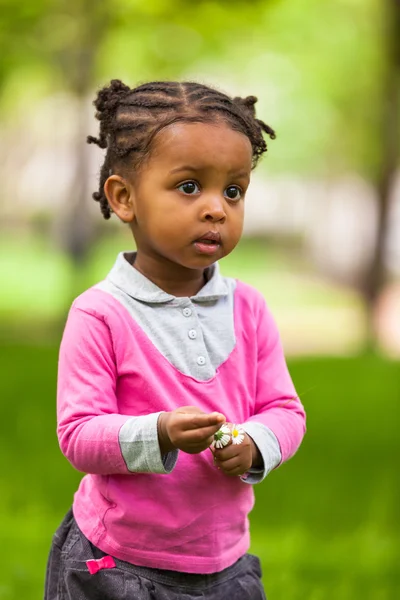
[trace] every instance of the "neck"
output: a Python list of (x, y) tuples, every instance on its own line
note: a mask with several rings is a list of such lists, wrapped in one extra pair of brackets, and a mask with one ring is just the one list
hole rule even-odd
[(161, 262), (149, 256), (144, 255), (138, 251), (134, 262), (132, 266), (161, 289), (167, 293), (179, 297), (190, 297), (196, 295), (206, 283), (205, 273), (205, 269), (189, 269), (171, 262), (165, 259)]

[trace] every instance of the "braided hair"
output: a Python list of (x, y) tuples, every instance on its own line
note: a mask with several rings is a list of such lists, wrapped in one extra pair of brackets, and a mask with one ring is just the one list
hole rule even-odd
[(142, 161), (149, 153), (152, 140), (161, 129), (175, 122), (225, 122), (233, 129), (247, 136), (252, 146), (252, 167), (255, 167), (260, 157), (268, 149), (262, 133), (268, 134), (271, 139), (275, 139), (275, 132), (267, 124), (256, 118), (255, 105), (258, 99), (254, 96), (232, 98), (210, 87), (195, 82), (153, 82), (144, 84), (132, 89), (119, 80), (113, 80), (99, 91), (94, 102), (96, 117), (100, 122), (99, 137), (87, 136), (87, 142), (96, 144), (107, 152), (100, 172), (99, 189), (92, 196), (99, 203), (104, 218), (109, 219), (112, 212), (104, 192), (104, 184), (115, 168), (129, 164), (137, 169)]

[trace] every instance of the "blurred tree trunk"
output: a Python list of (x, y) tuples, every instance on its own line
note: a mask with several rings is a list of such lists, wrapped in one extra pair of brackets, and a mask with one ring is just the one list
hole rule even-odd
[(76, 110), (74, 139), (74, 173), (68, 203), (62, 224), (63, 234), (63, 245), (76, 269), (81, 269), (85, 263), (94, 235), (94, 225), (90, 209), (91, 194), (88, 188), (89, 172), (89, 158), (86, 142), (86, 136), (88, 132), (88, 99), (92, 90), (97, 62), (97, 56), (107, 30), (107, 4), (98, 3), (97, 0), (75, 0), (75, 2), (65, 2), (65, 5), (73, 15), (76, 25), (75, 34), (70, 44), (64, 45), (56, 55), (57, 65), (61, 69), (67, 89), (72, 93), (76, 101)]
[(93, 237), (93, 224), (89, 210), (90, 192), (88, 188), (89, 160), (85, 138), (88, 130), (88, 98), (94, 63), (94, 51), (90, 54), (86, 54), (85, 59), (77, 69), (76, 75), (82, 81), (69, 81), (69, 87), (76, 99), (76, 113), (74, 121), (74, 141), (73, 145), (74, 161), (74, 172), (70, 191), (67, 203), (66, 219), (63, 223), (64, 237), (64, 243), (67, 251), (76, 267), (83, 265)]
[[(72, 298), (82, 291), (85, 284), (82, 279), (89, 252), (96, 235), (95, 225), (90, 207), (92, 190), (88, 189), (89, 177), (89, 156), (86, 138), (89, 129), (88, 98), (92, 92), (98, 53), (107, 30), (107, 3), (99, 3), (95, 0), (78, 0), (73, 3), (73, 13), (76, 24), (76, 34), (70, 45), (64, 46), (56, 58), (63, 74), (67, 89), (72, 93), (76, 101), (76, 115), (74, 121), (74, 172), (62, 223), (60, 224), (63, 247), (72, 262), (72, 277), (70, 294)], [(66, 301), (69, 305), (70, 298)]]
[(400, 101), (400, 0), (385, 0), (385, 27), (383, 40), (385, 45), (383, 78), (382, 82), (381, 143), (381, 162), (376, 175), (377, 205), (377, 225), (375, 243), (375, 251), (364, 281), (363, 291), (367, 308), (367, 328), (366, 349), (371, 350), (375, 349), (377, 341), (375, 314), (376, 303), (385, 283), (385, 257), (386, 243), (389, 225), (390, 208), (399, 159)]
[(85, 275), (85, 268), (89, 252), (96, 235), (93, 214), (90, 210), (91, 191), (88, 186), (89, 178), (89, 163), (88, 148), (85, 141), (85, 135), (88, 129), (88, 114), (87, 89), (80, 95), (76, 94), (76, 113), (73, 149), (74, 157), (74, 172), (68, 197), (66, 209), (63, 213), (63, 221), (59, 226), (62, 233), (62, 245), (72, 264), (72, 277), (70, 293), (71, 297), (66, 299), (69, 306), (71, 300), (83, 291), (84, 283), (82, 279)]

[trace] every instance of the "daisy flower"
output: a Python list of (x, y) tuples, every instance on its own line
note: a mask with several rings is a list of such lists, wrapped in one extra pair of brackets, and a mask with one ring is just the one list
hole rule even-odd
[(232, 434), (231, 432), (232, 438), (232, 444), (238, 445), (241, 444), (244, 440), (245, 432), (243, 428), (239, 425), (233, 425), (232, 428)]
[(216, 448), (222, 448), (228, 445), (229, 442), (231, 438), (231, 432), (229, 426), (225, 424), (221, 426), (221, 427), (214, 435), (214, 439), (211, 445)]

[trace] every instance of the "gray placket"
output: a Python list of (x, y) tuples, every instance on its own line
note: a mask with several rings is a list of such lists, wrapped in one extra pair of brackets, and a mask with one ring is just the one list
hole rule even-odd
[(165, 293), (132, 267), (121, 255), (108, 278), (95, 287), (110, 294), (121, 303), (162, 355), (176, 368), (181, 372), (200, 381), (207, 381), (215, 375), (216, 370), (228, 357), (235, 345), (233, 303), (236, 280), (222, 277), (215, 266), (209, 282), (193, 297), (176, 297)]
[(194, 305), (190, 298), (177, 298), (174, 303), (181, 316), (181, 324), (179, 336), (182, 342), (180, 349), (180, 356), (170, 356), (169, 359), (180, 371), (193, 377), (198, 380), (206, 380), (210, 379), (214, 376), (217, 365), (213, 365), (213, 357), (209, 355), (205, 342), (200, 320)]

